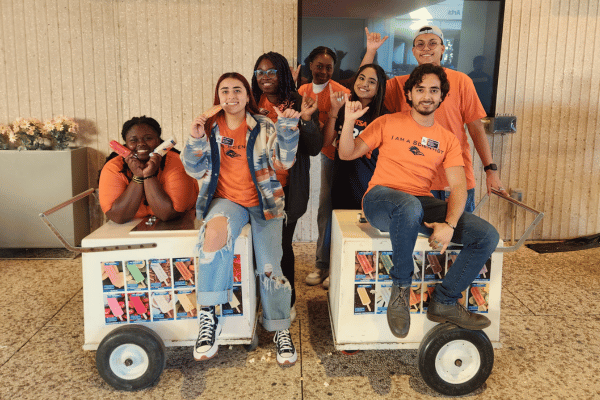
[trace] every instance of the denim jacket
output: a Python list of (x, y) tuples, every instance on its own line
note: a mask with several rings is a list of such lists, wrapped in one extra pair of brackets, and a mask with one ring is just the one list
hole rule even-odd
[[(259, 196), (259, 205), (266, 220), (283, 217), (284, 213), (284, 195), (283, 190), (276, 176), (275, 171), (289, 169), (294, 164), (299, 138), (298, 119), (284, 118), (279, 118), (276, 124), (266, 117), (259, 115), (252, 115), (246, 112), (246, 120), (248, 127), (246, 153), (251, 175)], [(187, 173), (198, 181), (200, 189), (196, 206), (196, 214), (198, 219), (204, 218), (215, 193), (219, 176), (220, 166), (221, 143), (218, 123), (212, 125), (210, 134), (198, 139), (190, 136), (181, 155), (182, 162)]]

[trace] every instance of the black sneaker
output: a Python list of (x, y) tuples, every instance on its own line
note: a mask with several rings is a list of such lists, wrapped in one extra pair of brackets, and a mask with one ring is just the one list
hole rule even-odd
[(215, 307), (210, 307), (208, 308), (202, 308), (198, 314), (199, 320), (199, 334), (193, 352), (195, 360), (199, 361), (210, 359), (216, 355), (218, 351), (218, 346), (217, 339), (221, 331), (221, 326), (215, 313)]
[(465, 307), (458, 303), (447, 305), (439, 303), (435, 301), (430, 301), (427, 312), (427, 318), (432, 321), (442, 323), (449, 322), (465, 329), (476, 330), (481, 330), (490, 326), (491, 322), (486, 316), (468, 311)]
[(285, 329), (276, 332), (273, 340), (276, 344), (277, 352), (277, 362), (281, 365), (294, 365), (297, 359), (297, 354), (295, 348), (293, 344), (289, 330)]

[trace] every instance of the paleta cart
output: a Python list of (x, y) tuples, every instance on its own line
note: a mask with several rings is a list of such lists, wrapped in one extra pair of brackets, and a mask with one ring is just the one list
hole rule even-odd
[[(445, 395), (464, 395), (480, 387), (488, 378), (492, 370), (494, 358), (493, 348), (501, 347), (499, 335), (501, 286), (503, 253), (518, 249), (541, 220), (543, 214), (511, 198), (502, 196), (500, 192), (492, 191), (498, 196), (536, 215), (534, 220), (514, 246), (505, 248), (502, 241), (468, 289), (463, 292), (461, 303), (472, 312), (483, 313), (491, 320), (491, 326), (482, 331), (468, 330), (449, 323), (437, 324), (427, 319), (426, 312), (435, 285), (441, 281), (460, 251), (460, 246), (453, 246), (443, 254), (430, 248), (426, 237), (419, 236), (413, 252), (414, 270), (410, 299), (411, 325), (408, 337), (400, 339), (392, 335), (388, 326), (386, 313), (391, 291), (392, 282), (389, 273), (392, 263), (392, 250), (389, 235), (374, 228), (355, 210), (334, 210), (332, 225), (330, 282), (328, 304), (335, 349), (347, 352), (362, 350), (395, 349), (418, 349), (418, 368), (425, 382), (433, 389)], [(487, 195), (479, 205), (478, 210), (487, 199)]]
[[(96, 350), (96, 364), (101, 377), (114, 388), (122, 390), (138, 390), (157, 383), (166, 363), (165, 346), (194, 346), (198, 333), (198, 323), (196, 306), (196, 267), (198, 263), (196, 252), (200, 222), (195, 219), (193, 210), (180, 220), (165, 222), (147, 218), (123, 224), (108, 222), (82, 240), (82, 247), (70, 246), (46, 216), (92, 193), (93, 188), (39, 215), (68, 250), (82, 253), (85, 350)], [(249, 352), (258, 346), (256, 328), (258, 307), (250, 225), (247, 224), (234, 244), (233, 285), (230, 302), (216, 308), (223, 328), (218, 340), (219, 345), (244, 345)]]

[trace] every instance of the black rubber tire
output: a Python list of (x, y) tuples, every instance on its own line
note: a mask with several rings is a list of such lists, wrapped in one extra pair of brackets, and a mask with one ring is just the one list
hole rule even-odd
[[(165, 347), (163, 342), (159, 335), (149, 328), (141, 325), (130, 325), (120, 327), (114, 330), (101, 341), (96, 353), (96, 364), (99, 374), (109, 385), (118, 390), (131, 391), (139, 390), (153, 385), (157, 383), (166, 365)], [(132, 345), (131, 348), (141, 352), (148, 358), (147, 368), (141, 376), (130, 379), (119, 376), (111, 367), (110, 358), (114, 351), (124, 345)]]
[(258, 334), (255, 332), (251, 342), (250, 344), (243, 345), (246, 351), (247, 350), (249, 352), (254, 350), (258, 347), (259, 341)]
[[(468, 330), (449, 323), (438, 325), (429, 331), (422, 340), (418, 352), (418, 367), (423, 379), (429, 387), (442, 394), (450, 396), (459, 396), (471, 393), (483, 385), (491, 373), (493, 367), (494, 357), (493, 347), (487, 335), (482, 330)], [(476, 349), (479, 356), (479, 367), (468, 380), (458, 383), (448, 382), (439, 374), (436, 368), (436, 359), (442, 348), (447, 345), (451, 346), (456, 345), (459, 353), (462, 347), (459, 341), (470, 342)], [(467, 377), (472, 375), (466, 373)], [(468, 368), (468, 363), (464, 368)], [(460, 364), (462, 369), (462, 360)]]

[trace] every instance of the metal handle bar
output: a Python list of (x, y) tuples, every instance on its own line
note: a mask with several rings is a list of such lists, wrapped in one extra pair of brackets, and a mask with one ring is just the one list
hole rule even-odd
[[(505, 247), (499, 247), (495, 250), (498, 252), (510, 252), (515, 251), (522, 246), (524, 242), (539, 223), (543, 219), (544, 213), (536, 210), (530, 207), (525, 204), (514, 199), (510, 197), (503, 195), (502, 192), (492, 188), (492, 193), (496, 195), (502, 199), (507, 201), (527, 211), (536, 215), (535, 219), (533, 221), (525, 231), (519, 240), (513, 246)], [(488, 200), (489, 196), (486, 192), (486, 194), (477, 205), (472, 213), (476, 213), (487, 200)]]
[(133, 244), (127, 245), (100, 246), (98, 247), (76, 247), (69, 244), (60, 233), (57, 229), (47, 217), (49, 215), (73, 203), (86, 197), (95, 191), (94, 187), (89, 189), (54, 207), (40, 214), (39, 215), (43, 221), (55, 235), (67, 250), (81, 253), (107, 251), (153, 248), (157, 247), (156, 243)]

